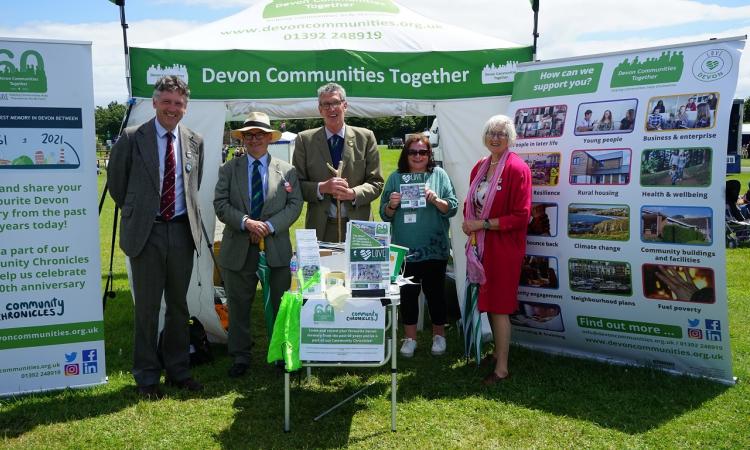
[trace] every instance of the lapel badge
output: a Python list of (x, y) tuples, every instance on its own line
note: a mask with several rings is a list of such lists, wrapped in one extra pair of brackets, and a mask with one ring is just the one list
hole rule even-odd
[(189, 163), (188, 162), (185, 166), (185, 171), (188, 173), (190, 173), (192, 169), (192, 165)]
[(287, 193), (291, 193), (292, 192), (292, 188), (291, 184), (287, 181), (285, 179), (284, 184), (284, 188)]
[(350, 147), (354, 147), (354, 142), (353, 140), (349, 140), (348, 143), (348, 144)]

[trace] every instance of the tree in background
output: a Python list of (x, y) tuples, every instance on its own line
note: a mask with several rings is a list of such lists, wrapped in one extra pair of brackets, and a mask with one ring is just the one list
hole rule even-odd
[(108, 139), (113, 139), (119, 135), (122, 122), (126, 112), (126, 105), (114, 101), (109, 103), (106, 108), (97, 105), (95, 112), (95, 128), (98, 141), (105, 144)]
[(744, 103), (743, 120), (744, 123), (750, 123), (750, 96), (749, 96), (745, 99)]

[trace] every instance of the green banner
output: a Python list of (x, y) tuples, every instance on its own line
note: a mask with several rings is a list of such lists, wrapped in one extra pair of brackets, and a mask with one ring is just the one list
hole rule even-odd
[(90, 322), (66, 323), (62, 324), (28, 327), (4, 329), (0, 330), (0, 350), (19, 348), (56, 345), (81, 342), (100, 341), (104, 339), (104, 332), (103, 321), (94, 321)]
[(345, 3), (338, 0), (272, 0), (263, 10), (263, 19), (289, 16), (313, 14), (352, 12), (371, 12), (398, 13), (400, 9), (390, 0), (347, 0)]
[(582, 328), (597, 329), (632, 334), (637, 334), (680, 339), (683, 337), (682, 328), (677, 326), (655, 323), (633, 321), (587, 316), (577, 316), (577, 323)]
[(381, 328), (377, 329), (371, 328), (313, 328), (301, 327), (301, 343), (306, 344), (335, 345), (340, 345), (344, 344), (351, 345), (382, 345), (384, 342), (384, 330)]
[(610, 85), (613, 88), (678, 82), (681, 77), (684, 65), (683, 56), (683, 52), (681, 51), (663, 51), (659, 57), (647, 57), (642, 61), (639, 60), (639, 55), (634, 56), (631, 62), (627, 56), (619, 63), (613, 72)]
[(155, 81), (163, 75), (177, 75), (188, 81), (193, 99), (254, 99), (315, 97), (318, 87), (328, 82), (336, 82), (344, 86), (350, 96), (384, 98), (423, 99), (447, 99), (511, 95), (516, 64), (531, 60), (531, 47), (467, 51), (406, 53), (364, 52), (348, 50), (292, 51), (223, 50), (217, 51), (168, 50), (132, 48), (130, 52), (133, 96), (151, 98)]
[(512, 101), (519, 100), (582, 94), (597, 92), (603, 65), (602, 63), (592, 63), (580, 65), (557, 67), (547, 69), (535, 70), (516, 74)]

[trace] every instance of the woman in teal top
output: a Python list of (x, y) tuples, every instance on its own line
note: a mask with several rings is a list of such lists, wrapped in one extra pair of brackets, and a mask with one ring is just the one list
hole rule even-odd
[[(446, 314), (444, 286), (447, 261), (450, 253), (449, 218), (456, 214), (458, 204), (453, 186), (446, 172), (435, 165), (428, 137), (422, 136), (412, 136), (405, 143), (398, 162), (398, 170), (390, 175), (385, 185), (381, 198), (380, 214), (382, 219), (392, 223), (392, 243), (409, 248), (404, 277), (412, 276), (413, 283), (420, 283), (426, 297), (433, 330), (432, 355), (443, 355), (446, 350), (445, 330)], [(420, 284), (403, 286), (401, 290), (401, 311), (403, 319), (405, 338), (399, 353), (406, 357), (412, 357), (416, 347), (416, 326), (418, 318), (418, 300)]]

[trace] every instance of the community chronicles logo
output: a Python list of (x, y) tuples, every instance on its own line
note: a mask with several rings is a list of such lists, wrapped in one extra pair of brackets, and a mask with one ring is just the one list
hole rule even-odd
[(727, 50), (721, 49), (713, 49), (704, 52), (694, 61), (692, 71), (695, 78), (701, 81), (708, 82), (715, 81), (724, 77), (731, 72), (733, 65), (733, 59), (731, 55)]
[(24, 318), (47, 317), (63, 316), (65, 312), (65, 300), (54, 297), (50, 300), (8, 302), (0, 313), (0, 321)]

